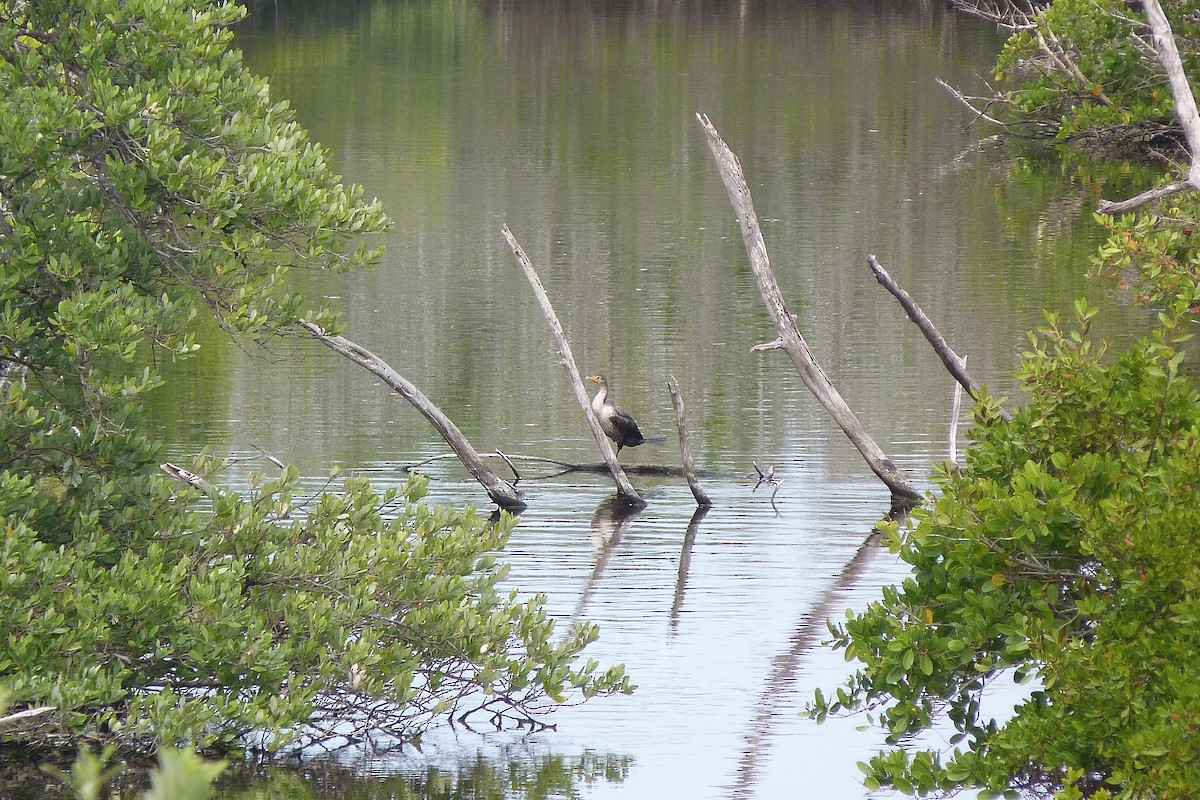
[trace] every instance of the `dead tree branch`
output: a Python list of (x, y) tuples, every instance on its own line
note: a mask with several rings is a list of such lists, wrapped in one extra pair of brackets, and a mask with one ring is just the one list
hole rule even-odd
[(1103, 93), (1102, 87), (1095, 86), (1082, 72), (1075, 61), (1061, 43), (1057, 36), (1045, 21), (1045, 17), (1039, 17), (1037, 39), (1039, 47), (1056, 69), (1074, 79), (1079, 86), (1080, 91), (1086, 91), (1093, 87), (1089, 94), (1094, 101), (1106, 106), (1113, 106), (1112, 100)]
[(1142, 4), (1153, 33), (1154, 46), (1159, 60), (1165, 71), (1176, 109), (1176, 113), (1183, 131), (1191, 159), (1191, 163), (1187, 178), (1154, 188), (1126, 200), (1114, 202), (1102, 200), (1097, 207), (1100, 212), (1110, 214), (1124, 213), (1171, 194), (1189, 190), (1200, 190), (1200, 115), (1195, 98), (1185, 73), (1182, 62), (1169, 21), (1157, 0), (1143, 0)]
[(626, 504), (639, 507), (645, 506), (645, 502), (637, 492), (623, 470), (608, 438), (603, 432), (595, 415), (563, 329), (554, 311), (547, 294), (530, 260), (507, 226), (503, 225), (502, 232), (533, 289), (541, 309), (553, 332), (561, 358), (561, 364), (567, 372), (576, 396), (584, 412), (602, 455), (617, 485), (618, 493)]
[(950, 0), (950, 4), (953, 8), (984, 20), (992, 22), (998, 26), (1012, 31), (1030, 30), (1036, 26), (1030, 17), (1048, 6), (1049, 2), (1018, 2), (1014, 0)]
[(219, 497), (222, 490), (213, 484), (196, 474), (168, 462), (160, 463), (160, 469), (165, 473), (176, 480), (200, 491), (213, 498)]
[[(986, 106), (983, 108), (978, 108), (960, 91), (939, 78), (935, 78), (935, 81), (945, 89), (962, 104), (972, 111), (978, 118), (1002, 127), (1008, 127), (1006, 123), (989, 115), (986, 110)], [(997, 101), (996, 98), (985, 98), (988, 106)]]
[(688, 485), (699, 507), (708, 507), (713, 504), (696, 477), (690, 440), (688, 433), (684, 407), (678, 384), (673, 376), (666, 382), (672, 399), (680, 441), (681, 455)]
[(891, 491), (892, 505), (895, 509), (909, 508), (920, 502), (922, 496), (866, 432), (858, 418), (826, 376), (811, 353), (786, 305), (772, 270), (747, 183), (737, 158), (704, 113), (696, 115), (705, 133), (710, 150), (737, 216), (750, 263), (768, 312), (772, 318), (779, 336), (779, 347), (789, 355), (805, 385), (833, 418), (862, 455), (868, 465)]
[[(909, 318), (916, 324), (954, 378), (970, 395), (974, 400), (979, 401), (981, 387), (967, 372), (965, 366), (965, 358), (959, 356), (951, 347), (909, 293), (902, 288), (879, 263), (874, 255), (868, 255), (868, 263), (878, 282), (898, 300)], [(1012, 419), (1011, 414), (1002, 409), (998, 413), (1006, 422)]]
[(329, 334), (318, 326), (305, 320), (300, 320), (298, 324), (323, 344), (376, 375), (387, 385), (407, 400), (434, 426), (454, 451), (464, 466), (498, 506), (515, 514), (527, 507), (514, 487), (497, 476), (488, 466), (453, 422), (414, 385), (398, 373), (382, 359), (363, 347), (343, 337)]

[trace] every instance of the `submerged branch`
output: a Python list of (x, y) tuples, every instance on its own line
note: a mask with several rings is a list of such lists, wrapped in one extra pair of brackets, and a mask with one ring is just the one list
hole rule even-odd
[[(556, 475), (571, 472), (610, 474), (609, 466), (604, 462), (590, 463), (575, 463), (537, 456), (513, 454), (495, 451), (490, 453), (481, 453), (481, 457), (493, 457), (502, 459), (512, 467), (513, 461), (523, 461), (544, 464), (560, 468)], [(687, 477), (686, 469), (680, 467), (660, 465), (628, 465), (621, 468), (628, 474), (663, 477)], [(457, 458), (455, 453), (444, 453), (402, 466), (403, 471), (414, 471), (425, 465), (438, 461)], [(696, 477), (727, 479), (739, 477), (733, 473), (719, 472), (707, 470), (693, 470)], [(541, 478), (535, 477), (525, 480), (537, 480)]]

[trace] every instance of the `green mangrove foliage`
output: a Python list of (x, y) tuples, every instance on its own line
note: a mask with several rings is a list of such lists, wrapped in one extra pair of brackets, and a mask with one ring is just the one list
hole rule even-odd
[[(1107, 151), (1138, 152), (1149, 146), (1178, 146), (1182, 138), (1164, 72), (1150, 43), (1145, 21), (1134, 4), (1119, 0), (1054, 0), (1043, 12), (1024, 18), (1025, 27), (1008, 40), (997, 63), (996, 78), (1015, 84), (1002, 98), (1011, 105), (1021, 120), (1041, 123), (1061, 138)], [(1162, 0), (1162, 5), (1172, 25), (1180, 53), (1195, 53), (1200, 46), (1200, 17), (1195, 0)], [(1194, 84), (1200, 73), (1200, 62), (1185, 58), (1185, 71)]]
[[(1059, 797), (1185, 798), (1193, 795), (1200, 773), (1193, 755), (1199, 724), (1194, 711), (1200, 698), (1200, 561), (1193, 540), (1200, 523), (1200, 416), (1196, 387), (1181, 371), (1180, 327), (1172, 324), (1109, 362), (1087, 334), (1095, 310), (1080, 304), (1073, 328), (1051, 315), (1019, 373), (1030, 389), (1029, 403), (1005, 424), (984, 404), (977, 413), (974, 444), (962, 469), (950, 467), (939, 472), (940, 500), (914, 514), (915, 527), (891, 525), (887, 544), (913, 567), (913, 575), (862, 612), (833, 627), (837, 646), (864, 664), (847, 686), (828, 699), (819, 693), (813, 709), (818, 716), (845, 709), (873, 709), (896, 744), (938, 723), (953, 728), (953, 752), (893, 749), (864, 764), (870, 786), (890, 785), (915, 795), (979, 785), (995, 792), (1017, 789), (1057, 792)], [(985, 692), (1010, 678), (1024, 688), (1014, 710), (985, 706)]]
[(291, 469), (242, 496), (213, 490), (208, 497), (168, 481), (158, 470), (159, 446), (139, 428), (139, 398), (162, 383), (154, 361), (187, 356), (198, 348), (189, 322), (207, 312), (228, 332), (253, 341), (289, 331), (300, 316), (337, 330), (334, 315), (287, 290), (289, 269), (354, 268), (377, 257), (354, 239), (387, 225), (380, 207), (331, 172), (325, 155), (231, 49), (229, 26), (243, 15), (238, 5), (213, 0), (0, 0), (0, 519), (0, 690), (14, 706), (0, 723), (0, 738), (52, 745), (80, 739), (142, 746), (181, 743), (204, 747), (253, 742), (268, 748), (332, 740), (334, 726), (351, 741), (377, 731), (408, 738), (442, 715), (477, 710), (527, 721), (554, 701), (630, 690), (622, 671), (577, 661), (597, 631), (586, 624), (558, 633), (539, 596), (524, 600), (498, 586), (506, 572), (489, 554), (502, 547), (514, 521), (423, 506), (420, 483), (380, 495), (362, 480), (348, 479), (342, 491), (297, 501)]
[(1153, 305), (1177, 316), (1200, 314), (1200, 198), (1191, 192), (1172, 195), (1160, 202), (1154, 209), (1120, 216), (1097, 214), (1096, 219), (1109, 236), (1094, 259), (1094, 275), (1115, 284), (1118, 290), (1127, 294), (1137, 303)]
[[(1200, 780), (1193, 749), (1200, 729), (1200, 561), (1194, 542), (1200, 517), (1200, 397), (1194, 380), (1183, 372), (1184, 344), (1200, 307), (1200, 259), (1196, 249), (1200, 207), (1194, 194), (1174, 194), (1146, 211), (1119, 217), (1095, 215), (1109, 237), (1094, 258), (1094, 270), (1135, 300), (1158, 307), (1158, 326), (1147, 339), (1112, 357), (1088, 333), (1097, 311), (1078, 301), (1071, 326), (1055, 315), (1034, 335), (1019, 372), (1030, 397), (1010, 424), (999, 419), (990, 401), (981, 402), (964, 467), (946, 466), (936, 475), (940, 498), (887, 531), (887, 543), (914, 571), (865, 610), (832, 627), (836, 645), (862, 667), (833, 697), (818, 693), (811, 711), (816, 715), (863, 710), (886, 729), (895, 748), (862, 765), (870, 787), (891, 786), (910, 794), (950, 793), (966, 787), (983, 787), (983, 796), (1052, 795), (1059, 798), (1190, 798)], [(1172, 105), (1152, 55), (1133, 34), (1140, 31), (1129, 4), (1099, 0), (1056, 0), (1031, 28), (1014, 36), (1001, 59), (1002, 72), (1022, 61), (1039, 65), (1038, 76), (1013, 94), (1020, 113), (1061, 122), (1062, 137), (1092, 136), (1129, 150), (1176, 137)], [(1164, 3), (1186, 53), (1195, 31), (1195, 3)], [(920, 734), (933, 728), (950, 733), (949, 748), (920, 748)]]

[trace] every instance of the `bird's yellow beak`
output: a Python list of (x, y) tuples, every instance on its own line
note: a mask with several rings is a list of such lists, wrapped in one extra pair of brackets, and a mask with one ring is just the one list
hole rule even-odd
[(598, 383), (600, 379), (598, 375), (594, 375), (590, 376), (587, 376), (587, 380)]

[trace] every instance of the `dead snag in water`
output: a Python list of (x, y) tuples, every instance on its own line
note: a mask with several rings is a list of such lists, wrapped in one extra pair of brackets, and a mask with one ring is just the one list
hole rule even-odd
[[(543, 457), (522, 455), (506, 454), (497, 450), (491, 453), (481, 453), (483, 457), (494, 456), (503, 460), (513, 469), (515, 478), (514, 482), (519, 482), (520, 477), (511, 461), (522, 460), (546, 464), (561, 468), (566, 471), (571, 471), (583, 469), (581, 465)], [(432, 456), (403, 466), (404, 471), (416, 471), (421, 467), (436, 461), (458, 457), (453, 453), (446, 453)]]
[(760, 349), (782, 348), (793, 361), (802, 380), (809, 390), (833, 418), (859, 451), (868, 465), (890, 490), (893, 509), (909, 508), (921, 502), (921, 495), (866, 432), (860, 421), (821, 369), (800, 333), (795, 320), (788, 311), (781, 291), (771, 268), (764, 241), (753, 206), (750, 191), (737, 158), (721, 138), (706, 115), (696, 114), (706, 136), (710, 150), (737, 216), (752, 270), (768, 311), (779, 334), (778, 338)]
[(711, 501), (699, 482), (695, 472), (690, 440), (688, 434), (683, 402), (677, 381), (672, 376), (667, 383), (672, 399), (680, 441), (681, 455), (687, 481), (698, 506), (704, 508), (711, 506)]
[(562, 365), (567, 372), (578, 401), (583, 409), (601, 453), (616, 483), (619, 495), (626, 504), (639, 507), (646, 505), (629, 480), (621, 466), (609, 440), (601, 428), (591, 406), (591, 400), (588, 396), (561, 325), (554, 311), (547, 294), (530, 260), (507, 226), (503, 225), (501, 231), (511, 248), (534, 292), (540, 307), (555, 337)]
[[(908, 316), (917, 326), (929, 342), (952, 376), (970, 395), (974, 400), (979, 401), (981, 386), (966, 371), (964, 357), (960, 357), (951, 347), (909, 293), (902, 288), (879, 263), (874, 255), (868, 254), (868, 263), (878, 282), (896, 298)], [(1000, 408), (997, 412), (1006, 423), (1012, 420), (1011, 414)]]
[(527, 508), (514, 487), (497, 476), (487, 465), (454, 423), (413, 384), (404, 378), (382, 359), (363, 347), (343, 337), (326, 333), (321, 327), (301, 319), (298, 324), (328, 347), (376, 375), (387, 385), (407, 400), (434, 426), (450, 446), (468, 471), (479, 482), (493, 502), (504, 509), (516, 513)]

